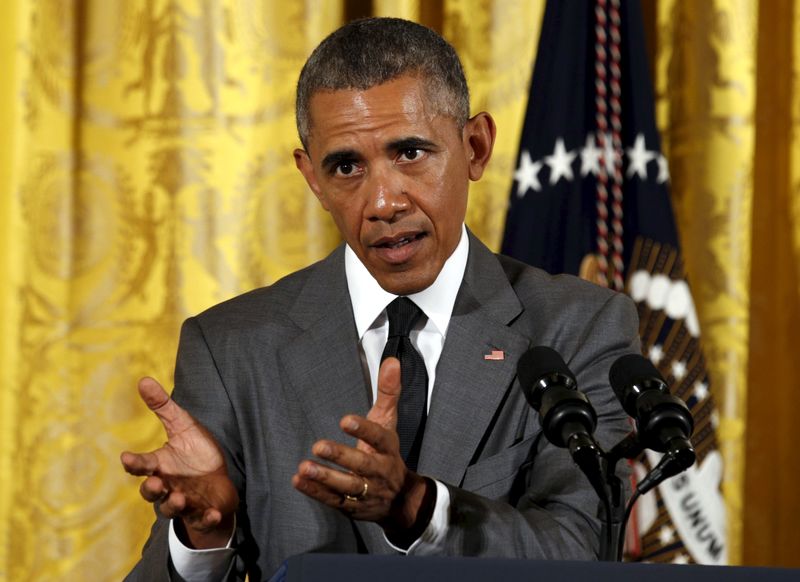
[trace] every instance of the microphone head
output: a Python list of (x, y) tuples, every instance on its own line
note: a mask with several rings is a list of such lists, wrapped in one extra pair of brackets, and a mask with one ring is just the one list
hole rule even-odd
[(558, 385), (570, 389), (574, 389), (577, 383), (574, 376), (565, 363), (562, 357), (554, 350), (545, 346), (537, 346), (528, 350), (519, 360), (517, 370), (519, 379), (526, 398), (533, 408), (539, 412), (543, 390), (552, 385)]
[(639, 354), (628, 354), (617, 359), (611, 367), (609, 373), (609, 378), (612, 388), (627, 414), (633, 417), (637, 417), (637, 408), (636, 403), (640, 395), (646, 390), (657, 390), (663, 393), (669, 394), (666, 382), (650, 360)]

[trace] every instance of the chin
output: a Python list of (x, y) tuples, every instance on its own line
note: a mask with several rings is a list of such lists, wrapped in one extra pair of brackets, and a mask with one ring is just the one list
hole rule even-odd
[(387, 291), (396, 295), (410, 295), (426, 289), (435, 281), (435, 277), (423, 277), (406, 274), (401, 273), (390, 277), (384, 277), (378, 280), (381, 287)]

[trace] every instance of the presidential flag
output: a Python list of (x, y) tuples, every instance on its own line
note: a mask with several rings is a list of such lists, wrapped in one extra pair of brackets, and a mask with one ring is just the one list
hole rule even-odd
[[(653, 96), (646, 55), (641, 10), (638, 0), (549, 1), (546, 6), (501, 251), (552, 273), (570, 273), (629, 294), (638, 306), (643, 353), (655, 364), (670, 384), (671, 390), (688, 404), (696, 421), (693, 441), (699, 457), (695, 466), (640, 499), (629, 527), (626, 559), (658, 562), (727, 564), (725, 512), (720, 486), (723, 468), (716, 435), (717, 415), (701, 346), (698, 320), (684, 268), (669, 193), (669, 172), (655, 124)], [(634, 463), (634, 474), (641, 479), (660, 457), (650, 451)]]

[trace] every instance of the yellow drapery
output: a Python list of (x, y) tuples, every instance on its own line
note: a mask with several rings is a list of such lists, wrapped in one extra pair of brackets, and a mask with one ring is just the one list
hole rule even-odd
[[(339, 238), (292, 166), (291, 150), (297, 143), (293, 122), (293, 91), (297, 73), (310, 48), (343, 21), (347, 1), (314, 0), (296, 3), (248, 0), (145, 0), (137, 2), (21, 0), (0, 5), (0, 118), (4, 132), (0, 156), (0, 262), (5, 283), (0, 290), (0, 372), (0, 579), (119, 579), (136, 558), (151, 522), (151, 510), (138, 499), (136, 480), (123, 475), (117, 459), (121, 449), (145, 450), (162, 442), (160, 428), (138, 401), (133, 382), (145, 373), (170, 381), (178, 327), (183, 318), (237, 292), (269, 282), (325, 254)], [(720, 411), (720, 437), (725, 449), (732, 560), (741, 556), (743, 494), (745, 437), (762, 428), (746, 423), (747, 383), (754, 367), (751, 331), (767, 341), (778, 332), (786, 356), (798, 332), (784, 323), (798, 320), (800, 233), (800, 142), (795, 132), (800, 116), (800, 87), (783, 87), (786, 118), (761, 119), (774, 92), (763, 88), (766, 79), (794, 78), (800, 49), (800, 9), (795, 1), (783, 0), (781, 12), (751, 1), (702, 3), (659, 0), (656, 11), (655, 74), (658, 109), (690, 280), (694, 289)], [(543, 3), (478, 0), (433, 2), (375, 0), (373, 11), (432, 21), (462, 54), (473, 94), (473, 110), (487, 109), (496, 116), (500, 135), (491, 171), (472, 191), (467, 222), (494, 248), (499, 244)], [(776, 232), (772, 218), (781, 218), (781, 311), (753, 311), (767, 287), (754, 280), (757, 260), (774, 261), (772, 241), (757, 235)], [(773, 37), (784, 39), (793, 53), (771, 70), (768, 50)], [(766, 190), (776, 147), (783, 162), (778, 191)], [(789, 21), (789, 36), (761, 34), (763, 26)], [(790, 364), (772, 382), (790, 386)], [(777, 142), (762, 126), (784, 131)], [(760, 215), (770, 227), (756, 231)]]
[(657, 93), (657, 115), (672, 176), (672, 191), (689, 279), (694, 291), (711, 376), (720, 405), (718, 434), (725, 464), (723, 487), (728, 513), (729, 555), (734, 563), (799, 566), (800, 533), (792, 522), (800, 509), (796, 486), (800, 473), (794, 456), (795, 388), (800, 367), (796, 353), (800, 332), (800, 138), (800, 85), (796, 84), (800, 67), (800, 3), (795, 0), (762, 2), (733, 0), (702, 2), (659, 0), (656, 5), (654, 74)]
[(718, 436), (724, 461), (723, 489), (729, 518), (729, 557), (736, 562), (740, 554), (742, 494), (743, 464), (742, 455), (746, 391), (750, 253), (755, 133), (754, 123), (756, 59), (754, 42), (757, 23), (755, 5), (736, 2), (695, 3), (662, 1), (658, 3), (656, 68), (657, 114), (662, 134), (664, 152), (670, 162), (672, 194), (688, 276), (695, 296), (709, 370), (719, 402)]
[(142, 408), (135, 391), (135, 378), (150, 373), (170, 385), (179, 324), (186, 316), (243, 290), (264, 284), (323, 256), (338, 240), (337, 233), (294, 168), (291, 153), (297, 142), (294, 126), (294, 82), (308, 52), (343, 20), (341, 3), (324, 0), (285, 3), (244, 0), (151, 0), (128, 2), (50, 0), (2, 4), (0, 17), (11, 44), (12, 80), (2, 88), (2, 99), (13, 106), (11, 150), (3, 159), (7, 187), (2, 194), (4, 234), (2, 253), (11, 285), (3, 290), (4, 364), (0, 571), (10, 580), (119, 580), (137, 558), (153, 515), (138, 498), (136, 481), (121, 474), (118, 458), (122, 449), (148, 450), (163, 441), (161, 430)]

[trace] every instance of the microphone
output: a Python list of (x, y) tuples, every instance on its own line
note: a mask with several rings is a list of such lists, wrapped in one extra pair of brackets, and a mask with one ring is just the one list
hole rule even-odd
[(659, 452), (666, 453), (659, 466), (662, 480), (686, 469), (694, 463), (696, 456), (694, 449), (689, 440), (694, 427), (694, 421), (686, 404), (679, 398), (671, 394), (664, 379), (652, 363), (646, 358), (638, 354), (629, 354), (619, 358), (612, 366), (609, 373), (611, 386), (627, 414), (635, 419), (640, 442), (646, 447)]
[(577, 383), (574, 376), (558, 353), (552, 349), (544, 346), (538, 346), (528, 350), (519, 360), (517, 370), (523, 392), (528, 403), (541, 415), (543, 431), (547, 439), (556, 446), (569, 449), (574, 460), (586, 472), (596, 473), (602, 452), (592, 435), (597, 425), (597, 416), (587, 397), (577, 390)]

